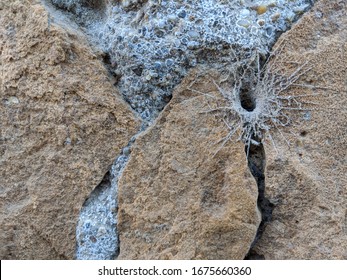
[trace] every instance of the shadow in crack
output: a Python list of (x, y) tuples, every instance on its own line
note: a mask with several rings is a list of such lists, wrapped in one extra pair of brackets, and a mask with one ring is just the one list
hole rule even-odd
[(257, 183), (258, 189), (258, 195), (257, 204), (260, 211), (261, 211), (262, 219), (260, 224), (255, 238), (248, 253), (244, 259), (247, 260), (265, 259), (264, 256), (258, 254), (252, 249), (255, 245), (261, 238), (265, 230), (267, 224), (271, 221), (272, 217), (272, 213), (274, 206), (265, 196), (265, 177), (264, 173), (266, 161), (265, 151), (262, 143), (257, 139), (253, 142), (259, 144), (250, 144), (250, 147), (246, 146), (245, 149), (247, 155), (248, 152), (248, 165), (251, 172)]

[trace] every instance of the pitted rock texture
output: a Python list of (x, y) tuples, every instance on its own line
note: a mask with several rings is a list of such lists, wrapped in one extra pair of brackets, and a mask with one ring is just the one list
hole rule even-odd
[(287, 131), (283, 131), (284, 136), (290, 143), (289, 149), (279, 131), (272, 131), (276, 142), (278, 154), (271, 143), (266, 143), (265, 148), (267, 157), (266, 180), (266, 195), (275, 205), (273, 212), (273, 220), (266, 228), (261, 239), (253, 250), (258, 254), (263, 256), (267, 259), (347, 259), (347, 129), (346, 123), (347, 117), (347, 5), (346, 1), (331, 0), (323, 0), (318, 2), (314, 9), (304, 16), (299, 23), (295, 25), (293, 29), (283, 36), (284, 47), (281, 56), (281, 61), (288, 61), (287, 72), (290, 73), (291, 62), (298, 61), (302, 63), (308, 60), (311, 70), (304, 74), (299, 82), (316, 86), (327, 87), (332, 89), (314, 90), (299, 88), (292, 88), (287, 95), (316, 93), (318, 95), (307, 99), (318, 104), (310, 106), (318, 108), (312, 111), (292, 112), (291, 116), (296, 118), (297, 126), (289, 126)]
[[(205, 113), (215, 101), (211, 96), (220, 96), (208, 75), (200, 76), (193, 71), (173, 93), (173, 98), (154, 125), (141, 135), (134, 144), (130, 159), (119, 181), (119, 201), (118, 228), (120, 236), (120, 252), (119, 259), (243, 259), (248, 251), (256, 233), (260, 220), (260, 215), (256, 205), (258, 192), (255, 180), (249, 171), (243, 143), (227, 142), (225, 146), (218, 151), (221, 145), (219, 141), (228, 134), (228, 130), (220, 118), (212, 113)], [(208, 96), (190, 89), (205, 91)]]
[(1, 96), (0, 103), (0, 167), (0, 259), (74, 259), (76, 226), (80, 209), (83, 203), (94, 187), (100, 182), (114, 160), (138, 128), (139, 124), (128, 107), (119, 97), (108, 77), (107, 72), (84, 38), (79, 33), (64, 29), (55, 24), (54, 18), (36, 1), (0, 1), (0, 92)]

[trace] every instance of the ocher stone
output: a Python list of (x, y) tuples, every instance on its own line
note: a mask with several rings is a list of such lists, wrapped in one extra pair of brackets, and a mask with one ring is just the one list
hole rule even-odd
[[(294, 123), (280, 133), (275, 128), (272, 132), (278, 152), (270, 142), (265, 145), (267, 161), (266, 178), (267, 197), (274, 203), (273, 220), (267, 227), (261, 239), (255, 248), (256, 252), (268, 259), (347, 259), (347, 137), (347, 31), (347, 2), (338, 0), (330, 1), (324, 0), (317, 3), (315, 7), (309, 12), (288, 32), (280, 40), (284, 47), (280, 55), (280, 60), (289, 62), (284, 68), (287, 76), (293, 71), (293, 61), (302, 66), (306, 61), (311, 70), (304, 74), (297, 83), (313, 86), (313, 90), (300, 87), (291, 87), (285, 95), (316, 95), (299, 98), (303, 102), (308, 101), (315, 104), (304, 104), (302, 108), (310, 108), (314, 110), (293, 111), (289, 113)], [(290, 145), (289, 149), (286, 140)]]
[(53, 15), (48, 13), (37, 1), (2, 1), (0, 9), (0, 128), (0, 259), (73, 259), (75, 247), (75, 232), (80, 209), (93, 188), (97, 186), (117, 155), (137, 129), (138, 123), (128, 106), (124, 104), (112, 85), (105, 69), (87, 42), (79, 32), (61, 28), (55, 22)]
[[(208, 75), (199, 78), (196, 72), (192, 72), (175, 91), (171, 101), (161, 114), (156, 123), (136, 140), (129, 162), (119, 182), (119, 207), (120, 259), (243, 259), (248, 251), (256, 233), (260, 218), (256, 203), (258, 192), (255, 181), (249, 171), (243, 143), (228, 141), (222, 149), (219, 141), (229, 133), (222, 119), (211, 112), (203, 113), (209, 110), (209, 105), (215, 106), (212, 96), (221, 97)], [(192, 89), (208, 92), (209, 96), (189, 90), (192, 82)]]

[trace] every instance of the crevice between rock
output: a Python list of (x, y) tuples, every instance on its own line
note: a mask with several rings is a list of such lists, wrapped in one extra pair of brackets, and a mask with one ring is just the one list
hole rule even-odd
[(261, 222), (258, 228), (255, 239), (252, 243), (249, 251), (245, 258), (245, 260), (265, 259), (263, 255), (260, 255), (253, 249), (256, 244), (261, 238), (263, 234), (268, 223), (271, 222), (272, 217), (272, 213), (274, 206), (265, 195), (265, 172), (266, 158), (265, 151), (264, 147), (262, 143), (257, 141), (259, 139), (253, 139), (259, 144), (251, 144), (245, 147), (246, 155), (248, 152), (248, 166), (252, 175), (255, 179), (257, 184), (258, 190), (257, 206), (261, 213)]
[[(245, 146), (245, 151), (249, 169), (257, 184), (258, 190), (257, 206), (261, 214), (261, 221), (256, 234), (255, 238), (252, 243), (249, 250), (244, 259), (247, 260), (265, 260), (265, 256), (258, 253), (254, 248), (261, 238), (267, 226), (272, 220), (272, 214), (275, 206), (265, 195), (266, 180), (265, 176), (266, 156), (264, 147), (261, 141), (263, 139), (253, 138), (250, 144)], [(256, 105), (256, 101), (251, 98), (249, 89), (246, 89), (242, 96), (240, 96), (243, 108), (248, 111), (253, 111)], [(294, 23), (298, 21), (304, 14), (311, 10), (316, 2), (316, 0), (309, 0), (310, 5), (301, 16), (296, 19)], [(282, 32), (277, 32), (274, 44), (280, 39), (280, 37), (289, 30)], [(268, 54), (261, 62), (261, 67), (266, 67), (265, 61), (267, 60), (270, 54)]]
[(76, 259), (89, 259), (93, 260), (98, 259), (102, 260), (107, 259), (116, 259), (119, 254), (119, 237), (117, 228), (118, 220), (118, 181), (129, 159), (131, 151), (131, 147), (135, 140), (136, 136), (133, 136), (126, 147), (123, 148), (120, 155), (116, 159), (109, 170), (105, 175), (100, 184), (94, 189), (89, 197), (85, 202), (82, 207), (80, 214), (79, 222), (76, 231), (77, 238), (76, 251)]

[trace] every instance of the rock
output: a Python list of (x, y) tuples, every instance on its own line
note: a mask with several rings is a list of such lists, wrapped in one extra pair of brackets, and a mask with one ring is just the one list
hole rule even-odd
[[(277, 46), (282, 43), (284, 47), (280, 55), (280, 61), (286, 61), (283, 71), (288, 75), (292, 72), (293, 61), (300, 65), (307, 62), (310, 70), (301, 77), (298, 83), (304, 83), (313, 86), (314, 90), (307, 88), (291, 87), (285, 95), (307, 95), (299, 100), (317, 103), (304, 105), (304, 108), (310, 108), (315, 110), (292, 111), (289, 113), (293, 124), (282, 131), (273, 130), (272, 133), (278, 153), (270, 142), (265, 143), (267, 161), (266, 178), (266, 195), (275, 205), (273, 212), (272, 222), (267, 225), (265, 232), (253, 251), (267, 259), (347, 259), (347, 137), (347, 63), (347, 2), (339, 0), (322, 0), (295, 25), (292, 30), (284, 34)], [(280, 67), (275, 60), (273, 68)], [(284, 137), (290, 144), (290, 149), (283, 139)]]
[[(132, 149), (131, 157), (119, 181), (119, 201), (118, 228), (120, 236), (120, 252), (119, 259), (243, 259), (247, 253), (254, 238), (260, 221), (260, 216), (257, 205), (258, 190), (254, 179), (248, 169), (244, 146), (242, 143), (228, 141), (222, 149), (219, 141), (229, 133), (222, 120), (213, 113), (204, 113), (215, 101), (211, 96), (220, 96), (208, 74), (199, 78), (197, 72), (192, 72), (174, 92), (173, 98), (152, 127), (138, 137)], [(197, 90), (208, 92), (210, 96), (195, 92)], [(190, 90), (190, 83), (194, 91)]]
[(137, 130), (139, 125), (128, 106), (123, 102), (114, 88), (104, 67), (87, 42), (78, 31), (68, 30), (66, 22), (64, 28), (57, 25), (53, 14), (48, 13), (37, 1), (0, 1), (0, 95), (1, 132), (0, 137), (0, 255), (1, 259), (73, 259), (75, 249), (75, 234), (79, 213), (82, 205), (95, 186), (99, 183), (118, 154)]

